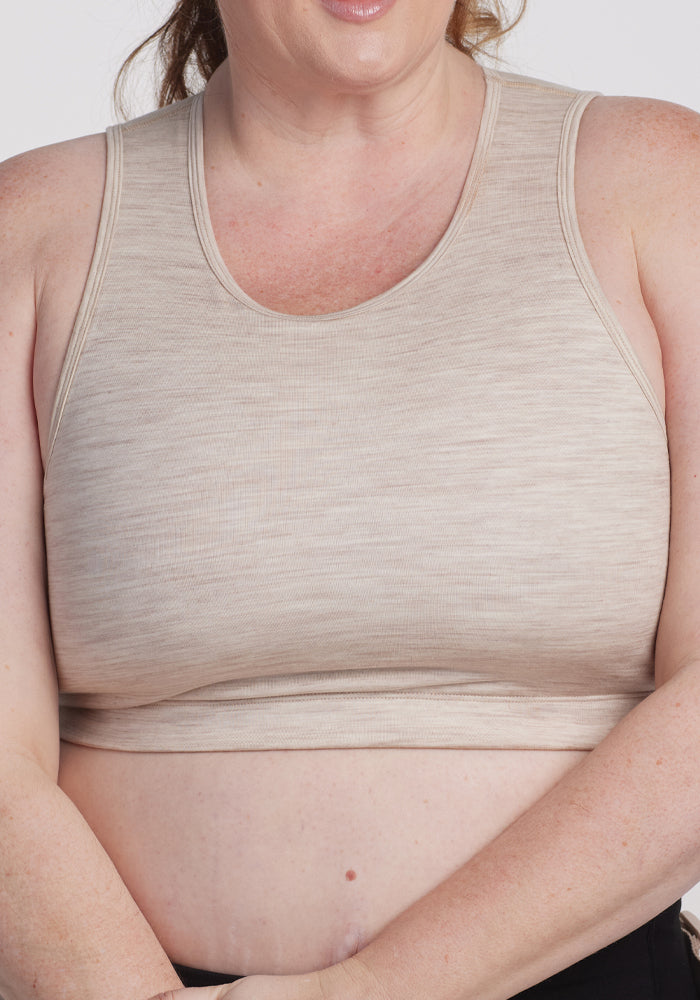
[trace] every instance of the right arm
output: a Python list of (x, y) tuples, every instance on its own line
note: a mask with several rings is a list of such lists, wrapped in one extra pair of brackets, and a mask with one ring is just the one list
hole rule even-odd
[(59, 747), (57, 689), (48, 622), (43, 540), (42, 469), (32, 385), (36, 314), (36, 273), (46, 225), (45, 170), (41, 169), (42, 150), (0, 166), (0, 572), (0, 997), (9, 1000), (138, 1000), (181, 985), (167, 957), (110, 860), (81, 814), (57, 785)]

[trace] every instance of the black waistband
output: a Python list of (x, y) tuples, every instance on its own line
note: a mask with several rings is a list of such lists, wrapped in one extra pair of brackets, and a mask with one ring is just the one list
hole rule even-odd
[(174, 969), (185, 987), (201, 987), (223, 985), (244, 977), (207, 971), (188, 967), (173, 963)]

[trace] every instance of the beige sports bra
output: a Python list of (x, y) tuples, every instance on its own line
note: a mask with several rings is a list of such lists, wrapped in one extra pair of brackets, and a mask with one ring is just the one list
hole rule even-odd
[(394, 289), (332, 316), (288, 316), (260, 306), (237, 286), (218, 252), (207, 209), (203, 173), (202, 104), (200, 95), (108, 131), (109, 167), (97, 247), (56, 396), (45, 485), (45, 517), (51, 620), (61, 695), (62, 738), (76, 743), (138, 751), (351, 747), (591, 748), (653, 688), (654, 642), (666, 575), (669, 520), (669, 465), (661, 406), (590, 267), (576, 223), (573, 176), (577, 127), (591, 95), (489, 70), (485, 109), (472, 167), (452, 223), (428, 258)]

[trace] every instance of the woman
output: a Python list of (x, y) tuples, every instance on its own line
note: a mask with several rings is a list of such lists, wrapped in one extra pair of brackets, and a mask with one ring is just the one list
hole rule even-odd
[[(695, 721), (698, 702), (698, 420), (698, 118), (684, 109), (647, 101), (598, 98), (485, 71), (444, 36), (496, 28), (486, 11), (441, 0), (222, 0), (219, 7), (180, 2), (170, 30), (200, 40), (206, 92), (110, 132), (31, 152), (2, 166), (2, 572), (0, 994), (15, 998), (144, 998), (208, 984), (208, 1000), (349, 1000), (673, 997), (694, 996), (674, 901), (700, 878)], [(54, 648), (63, 699), (60, 757)]]

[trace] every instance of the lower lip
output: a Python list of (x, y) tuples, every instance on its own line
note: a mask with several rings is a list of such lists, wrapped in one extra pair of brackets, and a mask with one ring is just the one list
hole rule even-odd
[(383, 16), (394, 4), (396, 0), (321, 0), (322, 6), (335, 17), (344, 21), (358, 23), (375, 20)]

